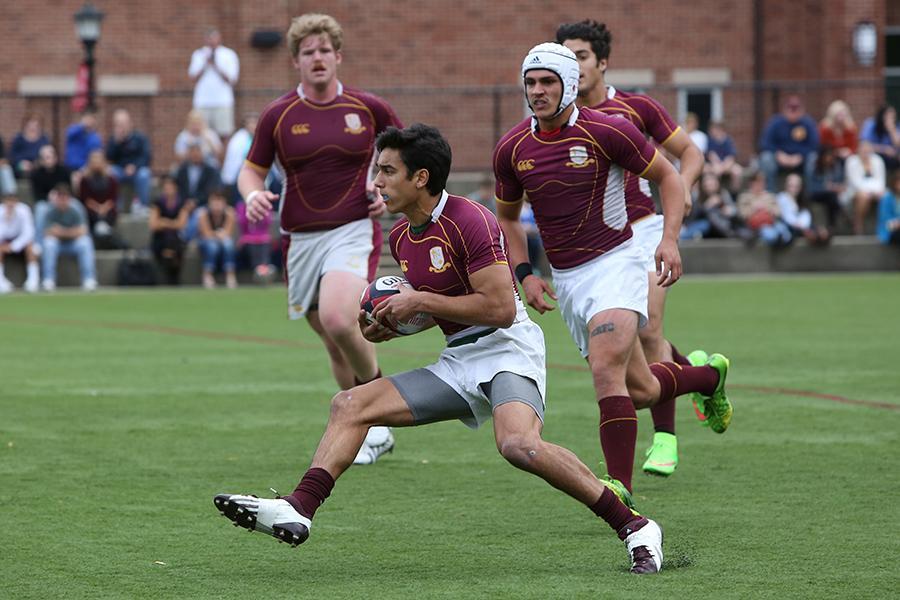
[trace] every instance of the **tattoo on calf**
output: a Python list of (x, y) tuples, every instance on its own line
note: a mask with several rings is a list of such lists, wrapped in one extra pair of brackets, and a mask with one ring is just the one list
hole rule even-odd
[(590, 337), (592, 337), (608, 332), (614, 331), (614, 323), (608, 322), (609, 323), (604, 323), (598, 326), (590, 332)]

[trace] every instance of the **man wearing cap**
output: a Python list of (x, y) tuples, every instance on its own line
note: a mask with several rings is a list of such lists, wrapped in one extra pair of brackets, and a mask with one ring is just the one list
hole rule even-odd
[[(600, 411), (600, 440), (609, 476), (631, 489), (637, 422), (635, 408), (645, 408), (689, 392), (701, 393), (712, 407), (710, 425), (724, 430), (730, 422), (731, 407), (723, 391), (728, 362), (722, 355), (713, 355), (707, 365), (692, 367), (663, 361), (649, 366), (638, 341), (638, 328), (646, 324), (648, 288), (645, 262), (640, 246), (633, 242), (626, 209), (625, 188), (626, 171), (653, 181), (660, 188), (664, 217), (662, 240), (654, 253), (658, 286), (671, 286), (681, 277), (681, 262), (677, 242), (684, 209), (684, 185), (676, 170), (629, 121), (575, 105), (580, 73), (575, 53), (560, 44), (546, 43), (531, 49), (521, 66), (526, 97), (534, 116), (518, 124), (499, 141), (494, 153), (498, 218), (508, 238), (510, 259), (530, 305), (541, 313), (554, 309), (547, 298), (558, 299), (563, 318), (591, 370)], [(546, 281), (532, 275), (527, 259), (526, 237), (518, 218), (527, 192), (551, 265), (556, 293)]]

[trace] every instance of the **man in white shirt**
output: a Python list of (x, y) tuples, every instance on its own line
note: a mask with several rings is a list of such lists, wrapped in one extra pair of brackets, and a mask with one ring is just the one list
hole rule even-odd
[(32, 293), (38, 291), (39, 275), (39, 270), (37, 258), (33, 246), (35, 232), (32, 214), (29, 206), (19, 201), (16, 195), (8, 194), (3, 197), (2, 207), (0, 205), (0, 295), (12, 291), (14, 285), (5, 277), (4, 262), (8, 255), (25, 254), (27, 269), (27, 275), (24, 287), (26, 291)]
[(209, 125), (221, 136), (229, 136), (234, 129), (234, 99), (233, 88), (237, 83), (239, 75), (239, 60), (236, 51), (221, 45), (221, 34), (215, 29), (208, 31), (205, 36), (206, 45), (194, 51), (191, 60), (188, 73), (195, 85), (193, 107), (204, 114)]

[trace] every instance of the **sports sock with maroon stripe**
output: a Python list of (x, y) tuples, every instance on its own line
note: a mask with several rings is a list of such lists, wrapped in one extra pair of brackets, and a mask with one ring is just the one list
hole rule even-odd
[(699, 392), (705, 395), (712, 395), (718, 385), (719, 375), (717, 370), (709, 366), (684, 366), (669, 362), (661, 362), (649, 365), (651, 371), (660, 383), (660, 394), (658, 403), (664, 403), (677, 396), (693, 392)]
[(292, 494), (282, 498), (292, 505), (297, 512), (306, 517), (312, 519), (316, 511), (329, 496), (335, 484), (335, 479), (323, 468), (310, 468), (304, 475)]
[(690, 362), (685, 356), (681, 354), (673, 344), (669, 342), (673, 358), (673, 361), (677, 364), (684, 366), (691, 366)]
[(599, 399), (600, 415), (599, 435), (608, 473), (612, 477), (618, 480), (631, 492), (632, 486), (632, 476), (637, 430), (637, 416), (631, 398), (627, 396), (610, 396)]
[(612, 490), (606, 487), (598, 501), (589, 507), (596, 515), (604, 520), (616, 531), (618, 536), (623, 540), (629, 535), (643, 527), (648, 522), (646, 518), (634, 514), (618, 497)]

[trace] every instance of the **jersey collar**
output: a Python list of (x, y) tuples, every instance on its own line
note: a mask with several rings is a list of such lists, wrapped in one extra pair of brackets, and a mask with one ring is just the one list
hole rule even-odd
[[(568, 126), (574, 125), (576, 121), (579, 114), (579, 108), (574, 105), (574, 109), (568, 120), (566, 124)], [(532, 115), (531, 120), (531, 126), (533, 133), (537, 134), (540, 130), (538, 121), (536, 117)]]
[[(296, 92), (300, 99), (306, 100), (306, 96), (303, 90), (302, 83), (299, 83), (296, 89)], [(343, 84), (338, 80), (337, 96), (340, 96), (343, 92)]]
[(438, 203), (432, 211), (430, 221), (420, 226), (413, 226), (410, 222), (409, 227), (413, 234), (419, 234), (425, 231), (430, 224), (438, 222), (439, 219), (446, 205), (449, 195), (445, 189), (442, 193)]

